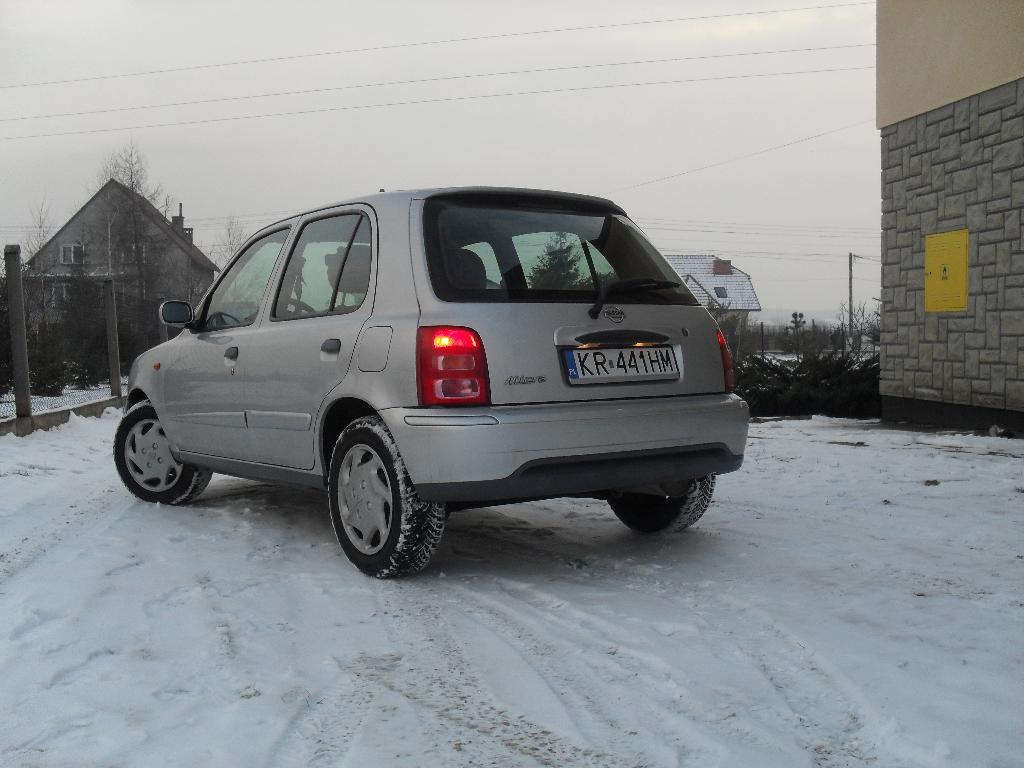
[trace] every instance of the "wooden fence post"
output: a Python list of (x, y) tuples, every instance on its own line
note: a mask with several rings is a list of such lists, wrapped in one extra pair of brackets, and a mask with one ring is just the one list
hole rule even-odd
[(25, 435), (32, 431), (31, 406), (31, 390), (27, 349), (27, 336), (20, 254), (20, 245), (4, 245), (4, 256), (7, 281), (11, 343), (13, 383), (15, 398), (15, 414), (16, 418), (15, 431), (17, 435)]
[(113, 397), (122, 397), (116, 306), (114, 294), (114, 284), (112, 279), (106, 279), (104, 283), (104, 291), (107, 345), (111, 395)]

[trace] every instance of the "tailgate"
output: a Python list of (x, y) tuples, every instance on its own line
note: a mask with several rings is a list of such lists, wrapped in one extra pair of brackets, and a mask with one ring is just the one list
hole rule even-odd
[[(487, 360), (492, 404), (501, 405), (707, 394), (724, 391), (722, 360), (715, 334), (716, 324), (704, 308), (697, 306), (611, 304), (612, 311), (591, 320), (586, 303), (528, 304), (465, 304), (458, 305), (459, 325), (471, 327), (481, 335)], [(614, 381), (591, 380), (580, 382), (587, 372), (578, 370), (575, 384), (570, 377), (565, 350), (584, 349), (592, 356), (582, 358), (597, 373), (593, 353), (603, 353), (606, 371), (616, 376)], [(667, 364), (659, 369), (656, 357), (647, 367), (642, 356), (671, 355), (679, 376)], [(434, 321), (425, 315), (420, 322), (430, 324)], [(611, 371), (618, 360), (621, 370)], [(437, 322), (451, 322), (451, 316)]]

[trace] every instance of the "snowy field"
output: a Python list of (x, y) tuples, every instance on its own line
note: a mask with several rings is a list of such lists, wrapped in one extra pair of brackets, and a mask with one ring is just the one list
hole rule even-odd
[(218, 477), (190, 508), (164, 508), (133, 502), (116, 477), (109, 451), (117, 416), (77, 419), (52, 432), (0, 439), (0, 766), (733, 766), (740, 768), (815, 766), (1020, 766), (1024, 760), (1024, 442), (889, 430), (872, 423), (824, 419), (753, 424), (745, 467), (719, 480), (716, 502), (695, 529), (647, 539), (628, 531), (598, 502), (557, 501), (456, 513), (432, 567), (414, 580), (378, 582), (358, 574), (339, 552), (321, 494)]

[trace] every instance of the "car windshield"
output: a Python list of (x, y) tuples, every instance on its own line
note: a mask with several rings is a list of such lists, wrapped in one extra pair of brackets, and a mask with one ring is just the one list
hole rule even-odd
[[(679, 277), (633, 223), (617, 212), (578, 211), (532, 203), (527, 207), (497, 205), (487, 200), (438, 197), (427, 201), (424, 220), (429, 271), (435, 292), (441, 300), (471, 302), (593, 302), (602, 284), (636, 278), (683, 283)], [(699, 303), (684, 285), (672, 288), (637, 287), (614, 294), (616, 303), (636, 303), (694, 305)]]

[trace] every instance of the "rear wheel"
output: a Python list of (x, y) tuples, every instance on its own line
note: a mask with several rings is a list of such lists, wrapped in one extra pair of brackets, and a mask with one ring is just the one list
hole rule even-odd
[(676, 530), (683, 530), (693, 525), (703, 516), (709, 505), (713, 495), (716, 479), (714, 473), (692, 481), (685, 495), (680, 497), (666, 497), (635, 493), (618, 493), (609, 498), (609, 504), (616, 515), (624, 524), (634, 530), (645, 533), (653, 533), (670, 527)]
[(446, 518), (444, 505), (420, 499), (402, 461), (393, 438), (380, 417), (370, 416), (355, 420), (343, 431), (333, 450), (328, 479), (328, 486), (331, 516), (337, 538), (350, 561), (366, 574), (380, 579), (417, 573), (428, 564), (441, 538)]
[(134, 495), (144, 501), (178, 505), (187, 503), (200, 494), (208, 485), (212, 477), (212, 472), (178, 461), (173, 455), (170, 444), (154, 408), (148, 401), (143, 401), (131, 407), (122, 419), (116, 433), (113, 450), (117, 471), (127, 489)]

